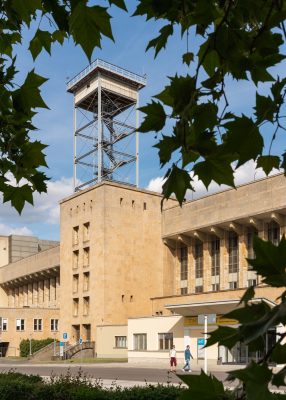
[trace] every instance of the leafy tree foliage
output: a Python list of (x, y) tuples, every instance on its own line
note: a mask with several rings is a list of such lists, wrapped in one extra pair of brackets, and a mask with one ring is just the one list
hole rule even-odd
[[(100, 47), (103, 36), (113, 40), (110, 22), (109, 7), (113, 5), (126, 10), (124, 0), (107, 0), (107, 7), (96, 5), (89, 5), (88, 0), (0, 0), (0, 190), (3, 194), (4, 202), (9, 201), (20, 213), (26, 201), (33, 204), (33, 193), (36, 191), (40, 193), (46, 191), (46, 184), (47, 178), (43, 170), (46, 165), (44, 150), (46, 146), (37, 140), (31, 141), (29, 132), (36, 131), (36, 127), (32, 124), (32, 119), (39, 108), (48, 108), (41, 96), (40, 88), (47, 79), (37, 74), (33, 69), (28, 73), (24, 81), (20, 86), (16, 80), (16, 62), (15, 45), (21, 45), (23, 37), (23, 30), (37, 24), (37, 29), (29, 45), (29, 49), (34, 61), (43, 50), (50, 54), (52, 45), (56, 42), (63, 44), (65, 38), (71, 37), (75, 43), (81, 46), (89, 59), (95, 47)], [(42, 28), (48, 24), (49, 30)]]
[[(183, 62), (188, 69), (187, 75), (170, 77), (168, 85), (149, 103), (141, 109), (146, 115), (141, 127), (142, 132), (161, 132), (171, 121), (173, 128), (171, 132), (165, 132), (157, 144), (161, 166), (169, 165), (163, 189), (164, 198), (168, 198), (174, 193), (182, 204), (188, 189), (192, 190), (192, 180), (195, 175), (208, 187), (212, 181), (234, 187), (234, 170), (252, 159), (268, 174), (275, 168), (285, 169), (286, 153), (273, 154), (273, 144), (279, 131), (285, 131), (282, 110), (286, 93), (286, 76), (273, 76), (270, 68), (281, 65), (285, 57), (281, 50), (286, 36), (284, 21), (286, 17), (286, 2), (282, 0), (138, 0), (135, 14), (164, 23), (158, 35), (147, 44), (147, 50), (154, 48), (155, 56), (167, 46), (168, 39), (180, 29), (182, 38), (186, 43), (186, 50), (179, 62)], [(62, 44), (69, 36), (82, 47), (88, 58), (92, 55), (93, 48), (101, 46), (102, 37), (113, 38), (110, 22), (109, 6), (114, 6), (126, 10), (125, 0), (106, 0), (107, 7), (91, 4), (86, 0), (0, 0), (0, 180), (0, 190), (4, 195), (4, 201), (10, 201), (20, 213), (26, 201), (33, 203), (32, 193), (46, 191), (46, 177), (41, 168), (46, 166), (43, 143), (30, 140), (29, 132), (37, 130), (31, 121), (37, 109), (47, 107), (39, 92), (46, 79), (31, 70), (20, 87), (15, 83), (16, 69), (15, 45), (21, 45), (24, 26), (30, 28), (32, 23), (38, 22), (38, 28), (28, 47), (34, 61), (43, 50), (50, 54), (53, 42)], [(238, 342), (246, 343), (252, 350), (265, 350), (265, 333), (271, 328), (286, 323), (286, 242), (283, 238), (278, 248), (255, 237), (254, 244), (256, 259), (248, 261), (262, 278), (262, 283), (281, 289), (281, 296), (277, 305), (272, 308), (264, 302), (253, 302), (256, 288), (250, 287), (242, 298), (242, 306), (228, 315), (239, 322), (239, 328), (220, 327), (210, 335), (207, 346), (218, 343), (230, 349)], [(238, 379), (240, 383), (234, 394), (236, 399), (274, 399), (286, 396), (270, 392), (269, 383), (278, 387), (285, 385), (286, 367), (275, 373), (267, 367), (269, 360), (286, 365), (285, 333), (278, 334), (278, 340), (257, 363), (253, 362), (243, 369), (229, 373), (229, 379)], [(227, 78), (239, 81), (246, 80), (256, 86), (256, 102), (252, 115), (238, 115), (230, 108), (226, 86)], [(190, 387), (181, 398), (204, 399), (229, 399), (229, 394), (215, 377), (202, 374), (198, 376), (181, 377)], [(262, 132), (264, 125), (268, 127), (270, 146), (266, 148)], [(190, 47), (195, 35), (199, 38), (199, 46), (197, 51)], [(41, 23), (46, 20), (50, 23), (50, 30), (44, 30)], [(269, 89), (266, 96), (264, 88)]]
[[(157, 0), (140, 0), (134, 15), (146, 16), (147, 20), (158, 20), (164, 24), (157, 37), (148, 42), (147, 49), (154, 48), (155, 56), (166, 46), (169, 38), (177, 32), (176, 26), (181, 31), (182, 39), (186, 41), (186, 51), (182, 56), (182, 62), (189, 66), (187, 75), (170, 77), (170, 82), (161, 93), (154, 96), (154, 100), (141, 110), (146, 114), (141, 131), (160, 131), (169, 119), (173, 124), (172, 131), (164, 134), (156, 145), (159, 151), (161, 166), (170, 166), (165, 176), (166, 181), (162, 191), (166, 199), (174, 193), (181, 204), (184, 200), (187, 189), (192, 189), (192, 181), (196, 175), (208, 187), (212, 181), (234, 187), (234, 170), (250, 160), (255, 160), (267, 175), (275, 168), (285, 168), (285, 153), (273, 154), (272, 146), (279, 130), (286, 131), (283, 122), (282, 107), (284, 103), (286, 80), (285, 76), (273, 76), (269, 71), (271, 67), (279, 66), (285, 58), (280, 48), (284, 44), (286, 33), (284, 22), (286, 15), (286, 2), (273, 0)], [(229, 105), (226, 80), (245, 81), (256, 86), (256, 102), (252, 116), (236, 115)], [(270, 145), (266, 147), (262, 131), (267, 124)], [(188, 49), (194, 50), (196, 41), (200, 43), (196, 54)], [(269, 94), (265, 96), (265, 88), (269, 89)]]

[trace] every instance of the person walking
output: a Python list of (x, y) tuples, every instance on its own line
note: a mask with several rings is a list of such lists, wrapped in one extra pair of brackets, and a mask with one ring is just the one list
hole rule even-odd
[(190, 346), (188, 345), (187, 345), (184, 353), (185, 363), (184, 367), (183, 367), (182, 371), (187, 372), (191, 372), (190, 363), (190, 359), (192, 358), (193, 360), (193, 357), (190, 350)]
[(176, 356), (176, 352), (175, 345), (173, 345), (171, 349), (169, 354), (170, 358), (170, 371), (172, 372), (176, 372), (177, 360)]

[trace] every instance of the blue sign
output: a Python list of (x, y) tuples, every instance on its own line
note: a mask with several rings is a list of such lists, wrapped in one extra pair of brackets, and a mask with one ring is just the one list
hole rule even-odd
[(82, 345), (83, 341), (82, 337), (80, 337), (79, 340), (79, 344)]
[(68, 333), (66, 332), (64, 333), (63, 334), (63, 339), (66, 340), (68, 339)]
[(64, 342), (60, 342), (60, 347), (63, 347), (64, 346)]
[(205, 344), (205, 339), (201, 338), (198, 338), (197, 341), (198, 346), (204, 346)]

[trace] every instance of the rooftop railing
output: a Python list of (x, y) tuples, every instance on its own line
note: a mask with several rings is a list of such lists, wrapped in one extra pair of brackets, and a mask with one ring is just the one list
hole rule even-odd
[(107, 62), (100, 59), (97, 59), (73, 78), (67, 82), (67, 90), (69, 90), (70, 89), (91, 72), (97, 68), (99, 67), (105, 70), (116, 74), (125, 78), (129, 79), (142, 85), (143, 86), (145, 86), (147, 81), (145, 76), (143, 76), (136, 74), (117, 66)]

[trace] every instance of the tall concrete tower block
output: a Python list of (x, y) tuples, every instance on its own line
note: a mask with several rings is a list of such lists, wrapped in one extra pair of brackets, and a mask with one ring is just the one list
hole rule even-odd
[(77, 191), (104, 180), (111, 180), (139, 186), (139, 135), (137, 129), (139, 125), (139, 92), (146, 84), (146, 78), (99, 59), (97, 59), (67, 83), (67, 91), (74, 94), (74, 189)]

